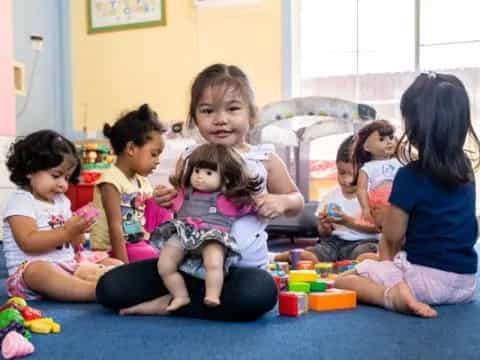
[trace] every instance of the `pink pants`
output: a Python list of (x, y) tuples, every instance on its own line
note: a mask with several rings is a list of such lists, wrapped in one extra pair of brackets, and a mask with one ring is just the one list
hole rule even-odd
[(403, 281), (407, 284), (414, 295), (420, 301), (429, 304), (448, 304), (463, 303), (471, 301), (475, 293), (476, 283), (476, 274), (459, 274), (410, 263), (406, 257), (406, 252), (399, 252), (392, 261), (385, 261), (365, 260), (358, 264), (355, 269), (360, 276), (367, 278), (386, 287), (388, 289)]

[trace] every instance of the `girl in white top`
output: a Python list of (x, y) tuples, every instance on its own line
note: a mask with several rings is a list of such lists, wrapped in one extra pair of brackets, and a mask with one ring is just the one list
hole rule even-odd
[(37, 299), (42, 296), (57, 300), (72, 301), (95, 301), (95, 287), (99, 274), (106, 269), (103, 265), (118, 265), (122, 262), (109, 258), (107, 254), (87, 252), (82, 255), (82, 263), (78, 263), (74, 257), (74, 248), (84, 241), (83, 234), (89, 230), (94, 220), (86, 220), (79, 216), (72, 216), (69, 199), (65, 195), (70, 181), (76, 181), (79, 175), (80, 163), (74, 145), (64, 137), (52, 131), (42, 130), (19, 139), (11, 146), (7, 161), (11, 181), (19, 187), (10, 197), (3, 215), (4, 250), (9, 277), (7, 281), (7, 290), (10, 296), (19, 296), (29, 299)]
[[(200, 317), (243, 320), (257, 317), (272, 308), (276, 302), (276, 291), (269, 273), (256, 271), (250, 267), (264, 267), (268, 261), (265, 228), (265, 220), (272, 219), (283, 215), (292, 216), (297, 214), (302, 210), (304, 201), (282, 160), (267, 147), (255, 147), (247, 143), (248, 132), (255, 124), (257, 110), (253, 98), (253, 91), (247, 77), (238, 67), (216, 64), (206, 68), (197, 76), (192, 85), (188, 127), (196, 127), (203, 138), (208, 142), (232, 147), (244, 156), (251, 171), (263, 177), (265, 185), (264, 192), (255, 197), (257, 216), (247, 216), (235, 221), (231, 232), (237, 240), (242, 258), (241, 265), (249, 267), (248, 270), (233, 269), (225, 280), (221, 301), (222, 305), (205, 313), (202, 292), (205, 286), (203, 281), (190, 279), (185, 275), (187, 286), (192, 297), (189, 305), (178, 310), (193, 317)], [(171, 298), (159, 281), (158, 297), (152, 300), (152, 292), (146, 283), (144, 290), (140, 290), (138, 282), (133, 290), (128, 283), (135, 270), (140, 281), (140, 264), (136, 269), (117, 271), (104, 278), (97, 289), (104, 299), (99, 301), (110, 307), (117, 309), (129, 304), (134, 305), (122, 310), (122, 314), (164, 314)], [(175, 191), (172, 187), (160, 186), (155, 189), (154, 195), (161, 206), (170, 206), (175, 195)], [(152, 271), (151, 267), (144, 265), (144, 271)], [(114, 290), (112, 286), (118, 286), (122, 291)], [(178, 164), (183, 163), (180, 157)]]
[(362, 219), (369, 222), (373, 222), (373, 217), (377, 225), (381, 225), (381, 212), (379, 207), (388, 204), (388, 198), (390, 194), (393, 180), (401, 164), (395, 156), (397, 142), (394, 135), (394, 128), (387, 120), (376, 120), (362, 127), (357, 134), (353, 152), (353, 161), (355, 173), (353, 184), (357, 186), (357, 195), (362, 211)]

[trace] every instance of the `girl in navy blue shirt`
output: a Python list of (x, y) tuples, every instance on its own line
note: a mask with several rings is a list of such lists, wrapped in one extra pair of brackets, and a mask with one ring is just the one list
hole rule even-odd
[(472, 127), (468, 95), (462, 82), (453, 75), (426, 73), (419, 75), (403, 95), (401, 101), (401, 111), (405, 125), (405, 131), (396, 150), (399, 159), (407, 165), (399, 170), (394, 180), (390, 199), (391, 207), (386, 210), (379, 249), (380, 261), (366, 260), (357, 265), (355, 270), (338, 277), (335, 284), (339, 288), (355, 290), (360, 301), (400, 312), (426, 317), (434, 317), (438, 314), (430, 305), (469, 302), (474, 295), (476, 283), (477, 257), (474, 247), (477, 237), (477, 223), (475, 213), (475, 184), (472, 164), (463, 149), (467, 138), (470, 137), (477, 156), (480, 152), (480, 143)]

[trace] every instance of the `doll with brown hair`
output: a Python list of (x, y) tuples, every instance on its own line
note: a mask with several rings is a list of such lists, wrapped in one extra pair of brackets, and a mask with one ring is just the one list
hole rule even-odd
[(235, 219), (254, 210), (253, 196), (260, 188), (262, 180), (257, 177), (251, 177), (243, 159), (236, 150), (219, 144), (205, 144), (199, 146), (193, 151), (170, 181), (179, 192), (172, 206), (176, 218), (159, 226), (152, 236), (152, 241), (162, 249), (158, 262), (158, 271), (173, 298), (166, 311), (172, 311), (190, 303), (190, 298), (183, 278), (178, 269), (195, 276), (205, 279), (205, 292), (204, 303), (208, 306), (219, 306), (224, 274), (232, 264), (239, 260), (240, 254), (235, 238), (230, 234), (231, 227)]
[(394, 135), (395, 128), (387, 120), (376, 120), (366, 125), (360, 129), (357, 135), (353, 151), (354, 179), (352, 185), (357, 185), (357, 195), (362, 211), (362, 220), (377, 224), (378, 229), (382, 227), (384, 209), (388, 204), (388, 198), (390, 194), (393, 180), (401, 164), (395, 156), (397, 144), (397, 141)]

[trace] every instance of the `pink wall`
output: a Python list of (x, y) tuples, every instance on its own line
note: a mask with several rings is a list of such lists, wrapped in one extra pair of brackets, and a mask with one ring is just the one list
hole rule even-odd
[(11, 1), (2, 1), (0, 3), (0, 135), (15, 135), (15, 101), (13, 75), (13, 43)]

